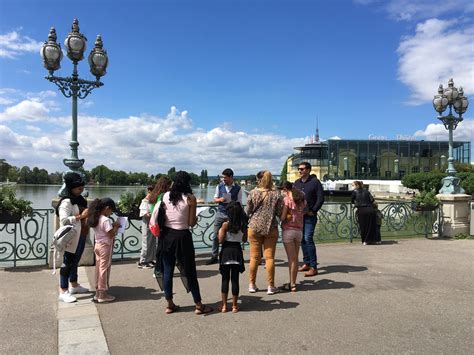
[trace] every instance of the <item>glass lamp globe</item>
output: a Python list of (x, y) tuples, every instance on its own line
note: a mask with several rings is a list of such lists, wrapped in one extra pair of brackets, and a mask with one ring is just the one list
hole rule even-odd
[(78, 19), (75, 19), (72, 26), (72, 31), (70, 32), (65, 40), (64, 44), (67, 50), (67, 55), (72, 61), (77, 62), (84, 58), (84, 53), (86, 49), (86, 42), (87, 40), (79, 31)]
[(40, 50), (40, 54), (43, 59), (43, 64), (46, 69), (51, 73), (60, 68), (60, 62), (63, 56), (60, 46), (56, 41), (57, 38), (55, 28), (51, 26), (50, 32), (48, 36), (48, 41), (44, 43)]
[(96, 76), (97, 80), (102, 76), (106, 75), (106, 70), (108, 63), (108, 59), (107, 52), (103, 49), (103, 45), (102, 40), (100, 35), (98, 35), (95, 44), (94, 48), (89, 55), (88, 60), (90, 66), (90, 70), (93, 75)]

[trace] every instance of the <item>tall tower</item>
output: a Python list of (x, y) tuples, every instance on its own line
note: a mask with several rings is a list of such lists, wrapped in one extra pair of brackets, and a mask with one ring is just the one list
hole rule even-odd
[(317, 117), (316, 127), (315, 142), (315, 143), (319, 143), (320, 141), (319, 132), (318, 123), (318, 119)]

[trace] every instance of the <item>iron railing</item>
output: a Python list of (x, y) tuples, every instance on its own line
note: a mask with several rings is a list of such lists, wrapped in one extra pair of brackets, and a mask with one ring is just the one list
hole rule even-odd
[[(53, 233), (52, 222), (53, 209), (35, 209), (32, 216), (23, 218), (20, 223), (12, 224), (0, 224), (0, 267), (39, 264), (48, 264), (49, 252), (49, 244)], [(423, 236), (427, 237), (438, 232), (441, 218), (440, 210), (421, 212), (413, 211), (410, 202), (386, 202), (378, 201), (383, 215), (381, 234), (383, 239)], [(316, 242), (341, 241), (350, 241), (360, 238), (358, 226), (356, 220), (354, 206), (349, 203), (326, 202), (318, 214), (318, 221), (315, 233)], [(138, 256), (141, 249), (142, 238), (141, 234), (142, 222), (138, 220), (130, 220), (124, 233), (117, 236), (114, 243), (114, 259), (124, 259)], [(193, 240), (196, 249), (209, 249), (212, 244), (212, 239), (214, 232), (214, 219), (218, 208), (214, 205), (199, 205), (199, 214), (197, 224), (192, 230)], [(281, 242), (281, 232), (278, 241)]]

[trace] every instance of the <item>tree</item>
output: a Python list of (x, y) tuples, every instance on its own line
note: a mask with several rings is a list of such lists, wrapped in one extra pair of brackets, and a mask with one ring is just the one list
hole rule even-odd
[(105, 166), (103, 165), (99, 165), (91, 170), (91, 175), (94, 180), (98, 183), (101, 184), (106, 183), (107, 179), (108, 179), (110, 174), (111, 174), (111, 170)]
[(200, 176), (200, 182), (203, 184), (208, 184), (209, 182), (209, 180), (207, 170), (202, 170)]
[(284, 163), (281, 172), (280, 177), (280, 181), (283, 182), (287, 181), (287, 166), (288, 158), (287, 158)]
[(24, 166), (20, 169), (19, 174), (18, 183), (23, 184), (27, 184), (31, 182), (31, 175), (32, 173), (30, 168), (26, 166)]
[(169, 169), (167, 174), (172, 180), (176, 174), (176, 169), (177, 168), (173, 167)]

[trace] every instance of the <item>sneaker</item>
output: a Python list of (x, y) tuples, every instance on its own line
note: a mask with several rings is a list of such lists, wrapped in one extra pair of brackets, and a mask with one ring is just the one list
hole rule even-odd
[(61, 301), (67, 303), (72, 303), (77, 301), (77, 299), (68, 292), (70, 291), (67, 291), (63, 293), (60, 293), (58, 298), (60, 302)]
[(216, 257), (212, 257), (206, 262), (206, 266), (207, 265), (217, 264), (218, 262), (218, 258)]
[(148, 262), (146, 263), (144, 263), (143, 268), (146, 269), (153, 269), (154, 267), (154, 265)]
[(153, 267), (157, 266), (156, 265), (156, 262), (155, 261), (151, 261), (147, 264), (149, 264)]
[(276, 287), (272, 286), (268, 286), (267, 293), (267, 295), (271, 295), (275, 294), (279, 292), (279, 289)]
[(80, 285), (76, 286), (78, 287), (69, 287), (69, 292), (71, 295), (76, 294), (82, 294), (90, 292), (88, 291), (90, 290)]
[(106, 296), (102, 298), (98, 298), (97, 301), (99, 303), (106, 303), (111, 302), (115, 300), (115, 297), (111, 295), (107, 295), (109, 294), (105, 295)]
[(144, 262), (139, 262), (138, 261), (137, 266), (139, 269), (150, 268), (146, 266), (148, 266), (148, 263)]
[(256, 285), (253, 285), (249, 284), (249, 288), (248, 289), (249, 293), (255, 293), (259, 290), (258, 289)]

